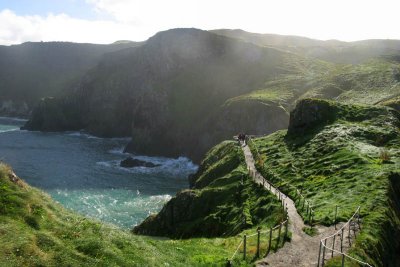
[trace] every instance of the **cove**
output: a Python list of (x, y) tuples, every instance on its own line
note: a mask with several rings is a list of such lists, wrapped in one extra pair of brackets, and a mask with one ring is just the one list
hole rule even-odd
[(188, 187), (187, 176), (197, 170), (197, 166), (184, 156), (175, 159), (160, 157), (149, 157), (138, 155), (130, 155), (136, 158), (161, 165), (154, 168), (139, 167), (128, 169), (119, 167), (119, 162), (131, 154), (121, 152), (129, 140), (122, 138), (99, 138), (88, 135), (82, 132), (50, 133), (32, 132), (18, 130), (24, 121), (8, 118), (0, 118), (0, 160), (11, 165), (18, 176), (23, 179), (31, 185), (39, 188), (50, 194), (53, 198), (65, 207), (87, 216), (125, 228), (130, 228), (139, 223), (151, 213), (159, 211), (165, 202), (178, 191)]

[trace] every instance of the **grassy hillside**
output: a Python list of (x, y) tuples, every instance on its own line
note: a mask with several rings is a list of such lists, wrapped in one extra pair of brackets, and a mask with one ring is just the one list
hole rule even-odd
[(238, 145), (232, 141), (225, 141), (208, 152), (197, 173), (191, 179), (192, 189), (183, 191), (169, 201), (157, 215), (150, 216), (141, 224), (134, 228), (135, 233), (154, 235), (160, 235), (176, 237), (215, 236), (231, 236), (239, 233), (246, 229), (253, 228), (258, 226), (267, 227), (273, 226), (284, 220), (284, 216), (279, 200), (263, 188), (255, 184), (247, 174), (243, 153)]
[(221, 266), (225, 264), (227, 257), (231, 255), (240, 240), (240, 237), (222, 238), (197, 238), (186, 240), (171, 240), (163, 238), (154, 238), (134, 235), (128, 232), (76, 214), (70, 211), (66, 210), (41, 191), (31, 187), (14, 175), (9, 167), (0, 163), (0, 266), (6, 266), (208, 266), (212, 265)]
[[(254, 154), (258, 155), (258, 168), (286, 193), (295, 198), (294, 186), (300, 189), (313, 206), (317, 223), (332, 225), (336, 204), (339, 208), (339, 217), (341, 221), (347, 220), (357, 208), (361, 205), (362, 230), (356, 241), (352, 254), (376, 266), (394, 266), (399, 262), (400, 236), (400, 114), (392, 109), (384, 107), (340, 104), (332, 101), (304, 99), (291, 114), (289, 131), (279, 131), (266, 137), (255, 139), (252, 147)], [(305, 217), (305, 209), (297, 208)]]
[(352, 42), (346, 42), (335, 40), (330, 40), (324, 41), (297, 36), (292, 36), (273, 34), (266, 34), (252, 33), (237, 29), (238, 30), (221, 29), (219, 30), (212, 30), (211, 32), (253, 43), (258, 45), (265, 46), (274, 47), (312, 58), (320, 59), (325, 61), (344, 64), (357, 64), (362, 63), (370, 59), (385, 56), (398, 55), (400, 52), (400, 40), (367, 40)]

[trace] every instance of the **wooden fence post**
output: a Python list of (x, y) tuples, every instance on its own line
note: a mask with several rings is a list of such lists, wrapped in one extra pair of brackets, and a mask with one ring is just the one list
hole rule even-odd
[(321, 266), (320, 265), (320, 258), (322, 247), (322, 241), (320, 241), (320, 244), (318, 258), (317, 267)]
[(277, 249), (279, 245), (281, 232), (282, 224), (282, 222), (279, 227), (278, 236), (276, 245), (276, 249)]
[(322, 267), (325, 265), (325, 261), (324, 263), (325, 259), (325, 252), (327, 240), (325, 238), (324, 243), (323, 249), (322, 260)]
[(350, 224), (350, 223), (349, 221), (348, 228), (349, 226), (348, 234), (349, 244), (349, 248), (351, 245), (351, 234), (350, 229), (351, 231), (350, 227), (351, 229)]
[(244, 234), (243, 239), (243, 260), (247, 259), (246, 258), (246, 242), (247, 238), (246, 234)]
[(274, 228), (270, 227), (269, 237), (269, 241), (268, 245), (267, 256), (269, 254), (271, 247), (272, 237), (272, 233), (273, 229)]
[(357, 215), (357, 221), (360, 232), (361, 231), (360, 218), (360, 209), (362, 208), (359, 207)]
[(288, 216), (287, 216), (285, 225), (285, 229), (284, 240), (287, 239), (288, 235)]
[(227, 260), (226, 266), (229, 267), (233, 266), (232, 265), (231, 261), (228, 259)]
[(344, 232), (344, 228), (342, 228), (341, 233), (341, 252), (343, 252), (343, 246)]
[(335, 214), (334, 223), (335, 227), (335, 231), (337, 229), (336, 225), (337, 227), (337, 213), (338, 207), (336, 204)]
[(341, 266), (344, 267), (345, 257), (343, 253), (342, 255), (342, 259)]
[(331, 258), (333, 258), (334, 253), (335, 239), (336, 235), (334, 235), (333, 238), (332, 249)]
[(256, 257), (259, 258), (260, 256), (260, 229), (257, 229), (257, 246)]

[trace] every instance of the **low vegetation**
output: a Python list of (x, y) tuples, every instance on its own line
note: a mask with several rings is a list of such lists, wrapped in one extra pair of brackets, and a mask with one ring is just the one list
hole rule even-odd
[(278, 199), (263, 188), (255, 184), (247, 174), (243, 153), (238, 145), (232, 141), (225, 141), (215, 147), (207, 154), (198, 171), (191, 179), (192, 189), (182, 191), (169, 201), (157, 215), (150, 216), (141, 224), (134, 229), (135, 233), (166, 236), (183, 238), (205, 236), (233, 236), (246, 229), (258, 227), (268, 228), (275, 225), (284, 220), (284, 215)]
[(208, 266), (212, 265), (221, 266), (226, 263), (226, 258), (232, 254), (242, 237), (236, 236), (229, 238), (196, 238), (185, 240), (174, 240), (133, 235), (127, 231), (78, 215), (64, 208), (38, 189), (32, 188), (13, 174), (10, 168), (4, 164), (0, 164), (0, 266), (7, 266)]
[[(400, 201), (399, 196), (400, 170), (400, 114), (393, 110), (385, 107), (350, 105), (346, 105), (328, 101), (307, 99), (299, 103), (291, 115), (289, 131), (280, 131), (265, 137), (254, 139), (251, 149), (258, 158), (258, 167), (264, 175), (291, 197), (296, 198), (295, 188), (298, 188), (312, 205), (315, 212), (314, 219), (317, 224), (333, 225), (336, 205), (338, 208), (338, 220), (345, 221), (353, 214), (357, 207), (361, 205), (362, 227), (361, 234), (357, 236), (356, 242), (351, 254), (376, 266), (393, 266), (400, 261), (398, 252), (400, 248)], [(307, 223), (306, 209), (298, 204), (297, 208)], [(330, 116), (319, 116), (326, 113)]]

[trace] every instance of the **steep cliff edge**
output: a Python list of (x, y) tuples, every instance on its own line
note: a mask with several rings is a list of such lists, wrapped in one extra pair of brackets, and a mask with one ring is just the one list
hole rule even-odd
[(233, 236), (247, 228), (262, 224), (270, 227), (283, 220), (284, 215), (279, 202), (275, 197), (263, 188), (255, 184), (247, 174), (243, 153), (237, 143), (232, 141), (226, 141), (216, 146), (208, 152), (197, 173), (190, 178), (191, 189), (182, 191), (169, 201), (157, 215), (152, 215), (133, 229), (133, 233), (148, 235), (170, 236), (176, 238), (183, 238), (205, 236), (209, 237), (216, 236)]

